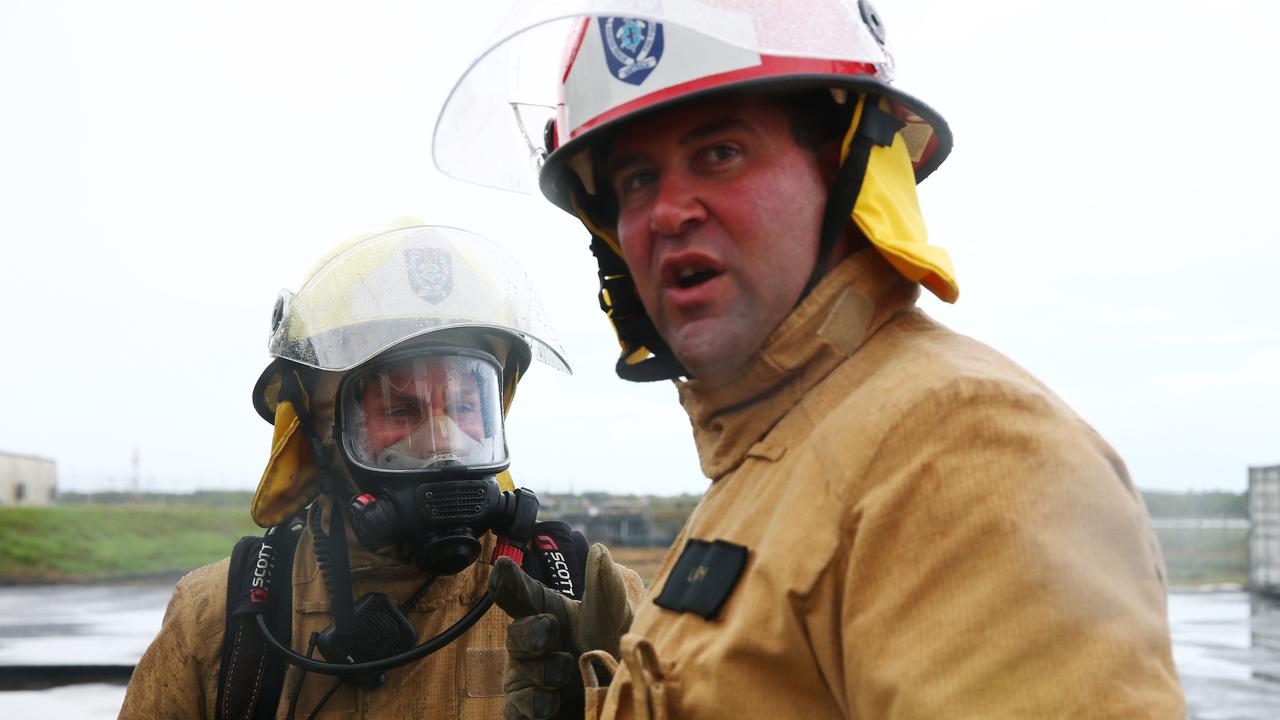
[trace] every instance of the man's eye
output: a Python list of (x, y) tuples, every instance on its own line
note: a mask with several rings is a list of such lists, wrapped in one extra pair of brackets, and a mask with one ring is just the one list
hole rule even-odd
[(643, 170), (629, 173), (620, 177), (616, 183), (618, 193), (621, 195), (628, 193), (637, 191), (652, 183), (656, 178), (656, 173), (652, 171)]
[(702, 153), (704, 159), (709, 162), (714, 163), (722, 163), (738, 156), (741, 152), (740, 148), (734, 144), (726, 143), (721, 143), (706, 148)]
[(392, 408), (389, 414), (390, 416), (400, 418), (410, 418), (417, 417), (419, 414), (418, 408), (414, 406), (403, 405)]

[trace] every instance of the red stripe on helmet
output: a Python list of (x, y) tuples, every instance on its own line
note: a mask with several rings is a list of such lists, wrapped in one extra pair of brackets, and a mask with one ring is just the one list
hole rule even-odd
[[(875, 75), (875, 68), (872, 64), (848, 61), (761, 55), (761, 65), (729, 71), (707, 76), (661, 89), (613, 108), (585, 122), (576, 129), (571, 130), (570, 140), (609, 122), (646, 109), (652, 106), (696, 92), (749, 80), (792, 75)], [(566, 78), (568, 69), (572, 64), (566, 64)]]

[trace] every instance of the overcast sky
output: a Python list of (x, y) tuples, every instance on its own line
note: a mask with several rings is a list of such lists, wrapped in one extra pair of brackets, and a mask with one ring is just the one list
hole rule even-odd
[[(265, 363), (269, 315), (279, 288), (296, 288), (310, 264), (335, 243), (407, 216), (469, 228), (503, 243), (526, 267), (575, 369), (572, 378), (538, 365), (521, 385), (508, 426), (516, 479), (538, 491), (702, 492), (688, 423), (669, 384), (631, 386), (612, 375), (617, 344), (595, 301), (595, 268), (582, 227), (541, 199), (467, 186), (442, 176), (430, 162), (430, 140), (436, 114), (454, 80), (482, 48), (506, 2), (185, 2), (5, 0), (0, 9), (0, 450), (54, 458), (63, 490), (127, 488), (136, 447), (144, 490), (253, 489), (265, 462), (272, 430), (250, 409), (250, 389)], [(957, 306), (922, 301), (934, 317), (999, 349), (1047, 382), (1120, 451), (1141, 488), (1243, 490), (1248, 466), (1280, 463), (1280, 293), (1276, 288), (1280, 154), (1274, 137), (1280, 61), (1274, 47), (1280, 4), (1264, 1), (1087, 0), (1078, 2), (881, 0), (878, 4), (898, 60), (897, 84), (943, 112), (956, 136), (953, 156), (920, 189), (932, 241), (952, 252), (963, 291)]]

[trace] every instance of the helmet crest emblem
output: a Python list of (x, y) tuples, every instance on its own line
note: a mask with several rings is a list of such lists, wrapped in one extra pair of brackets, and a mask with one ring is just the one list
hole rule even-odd
[(443, 301), (451, 294), (453, 287), (453, 278), (451, 256), (447, 249), (429, 248), (408, 248), (404, 250), (409, 283), (414, 292), (429, 304), (434, 305)]
[(663, 24), (641, 19), (631, 18), (606, 17), (597, 19), (605, 46), (605, 57), (610, 73), (616, 78), (629, 84), (640, 85), (656, 67), (664, 50)]

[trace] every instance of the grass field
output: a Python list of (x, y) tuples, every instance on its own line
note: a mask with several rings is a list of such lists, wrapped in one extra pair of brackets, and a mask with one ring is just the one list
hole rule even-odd
[(1172, 586), (1182, 586), (1225, 583), (1245, 584), (1248, 574), (1248, 552), (1247, 543), (1248, 531), (1244, 529), (1157, 529), (1156, 533), (1163, 551), (1168, 571), (1168, 584)]
[[(84, 580), (179, 574), (227, 556), (238, 537), (263, 532), (250, 521), (244, 508), (193, 506), (126, 505), (88, 506), (0, 508), (0, 583)], [(667, 549), (618, 547), (610, 550), (617, 561), (638, 571), (647, 583), (651, 582)]]
[[(27, 508), (0, 508), (0, 583), (81, 580), (179, 574), (227, 556), (239, 536), (263, 532), (250, 521), (245, 508), (165, 505), (88, 505)], [(1164, 529), (1156, 531), (1166, 559), (1169, 585), (1182, 586), (1221, 583), (1245, 583), (1247, 576), (1247, 530)], [(648, 585), (652, 582), (667, 549), (618, 547), (610, 549), (616, 561), (637, 571)]]
[(251, 522), (245, 509), (168, 506), (82, 506), (64, 507), (0, 508), (0, 582), (60, 581), (182, 573), (228, 555), (239, 536), (263, 532)]

